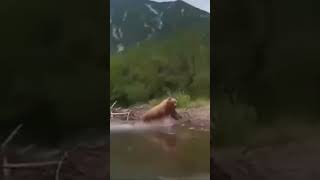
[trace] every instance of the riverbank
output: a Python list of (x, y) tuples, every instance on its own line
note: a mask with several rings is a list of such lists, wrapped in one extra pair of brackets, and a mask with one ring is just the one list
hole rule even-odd
[[(88, 138), (89, 137), (81, 137), (77, 140), (73, 138), (72, 142), (68, 140), (65, 146), (59, 149), (44, 149), (30, 145), (30, 146), (24, 148), (12, 146), (11, 151), (8, 157), (8, 161), (11, 163), (26, 163), (33, 162), (56, 161), (60, 161), (63, 156), (64, 152), (68, 152), (68, 156), (63, 161), (60, 171), (60, 179), (67, 180), (83, 180), (87, 179), (98, 180), (106, 180), (109, 176), (108, 157), (109, 151), (108, 142), (105, 142), (104, 137), (101, 137), (98, 141), (96, 136)], [(205, 104), (207, 105), (196, 106), (188, 108), (178, 108), (177, 111), (183, 118), (178, 122), (184, 125), (191, 125), (192, 128), (209, 131), (210, 127), (210, 104)], [(11, 170), (10, 176), (12, 179), (41, 180), (54, 179), (57, 172), (58, 164), (53, 165), (33, 168), (20, 168)], [(114, 108), (112, 112), (130, 112), (128, 121), (135, 122), (140, 120), (141, 115), (151, 107), (151, 105), (142, 105), (140, 106), (134, 106), (128, 109), (118, 108)], [(126, 115), (121, 115), (114, 117), (126, 122)], [(88, 144), (76, 145), (79, 142), (88, 142)], [(70, 148), (72, 147), (79, 147), (77, 148)], [(70, 149), (74, 149), (71, 152)]]
[[(183, 125), (187, 125), (186, 124), (190, 125), (194, 128), (202, 129), (205, 130), (209, 130), (210, 128), (210, 104), (208, 101), (208, 103), (196, 106), (192, 106), (188, 108), (177, 108), (176, 110), (177, 112), (182, 118), (179, 120), (177, 122)], [(120, 107), (116, 108), (112, 108), (112, 113), (115, 113), (113, 117), (112, 116), (112, 120), (118, 120), (136, 122), (141, 120), (141, 116), (148, 110), (152, 107), (152, 106), (148, 104), (143, 104), (145, 105), (138, 105), (132, 106), (128, 108), (122, 108)]]

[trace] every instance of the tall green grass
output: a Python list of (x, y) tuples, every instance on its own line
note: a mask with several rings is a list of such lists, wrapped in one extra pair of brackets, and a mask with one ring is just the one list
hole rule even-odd
[(174, 93), (170, 94), (170, 92), (167, 96), (163, 96), (159, 98), (153, 99), (149, 101), (149, 105), (154, 106), (158, 104), (166, 98), (170, 96), (171, 97), (175, 98), (177, 101), (177, 108), (186, 108), (199, 107), (208, 106), (210, 103), (208, 99), (204, 98), (193, 98), (189, 95), (182, 91), (181, 91)]

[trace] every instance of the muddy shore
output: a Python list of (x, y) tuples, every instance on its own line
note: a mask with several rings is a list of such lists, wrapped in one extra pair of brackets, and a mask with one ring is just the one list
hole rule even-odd
[[(181, 116), (181, 119), (177, 121), (177, 123), (186, 124), (188, 124), (195, 128), (203, 129), (205, 130), (209, 130), (210, 128), (210, 105), (206, 105), (206, 106), (187, 108), (179, 108), (175, 111)], [(127, 114), (119, 115), (118, 114), (113, 117), (112, 120), (121, 120), (125, 121), (127, 120), (132, 122), (141, 121), (141, 117), (144, 112), (145, 112), (152, 107), (149, 105), (139, 105), (141, 106), (136, 106), (128, 108), (129, 109), (120, 108), (116, 108), (112, 109), (113, 114), (114, 113), (123, 113), (130, 112), (128, 117)]]

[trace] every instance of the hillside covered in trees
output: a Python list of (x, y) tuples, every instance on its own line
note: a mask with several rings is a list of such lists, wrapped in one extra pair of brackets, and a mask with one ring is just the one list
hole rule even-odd
[(171, 36), (162, 40), (152, 40), (143, 42), (140, 46), (129, 49), (126, 53), (113, 55), (110, 61), (110, 101), (116, 100), (124, 105), (130, 105), (141, 102), (147, 102), (153, 98), (157, 98), (175, 93), (182, 92), (191, 96), (191, 98), (204, 98), (208, 99), (210, 95), (210, 58), (209, 35), (209, 27), (204, 27), (202, 33), (195, 32), (195, 29), (173, 32)]

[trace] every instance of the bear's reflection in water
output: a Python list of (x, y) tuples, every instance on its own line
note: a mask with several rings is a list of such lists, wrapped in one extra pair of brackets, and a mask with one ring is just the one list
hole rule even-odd
[(175, 154), (177, 151), (177, 136), (175, 133), (171, 133), (169, 134), (165, 132), (156, 132), (149, 136), (145, 138), (149, 139), (152, 142), (159, 146), (164, 152)]

